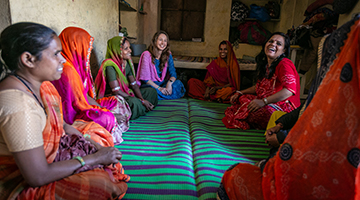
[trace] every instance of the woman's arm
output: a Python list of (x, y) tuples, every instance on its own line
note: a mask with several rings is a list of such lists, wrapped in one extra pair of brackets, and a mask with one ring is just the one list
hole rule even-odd
[(236, 103), (236, 102), (240, 95), (249, 94), (256, 94), (256, 86), (252, 86), (252, 87), (245, 89), (246, 90), (236, 91), (230, 98), (230, 103), (232, 104)]
[(276, 93), (266, 98), (262, 99), (255, 99), (249, 103), (248, 108), (249, 111), (251, 112), (255, 111), (264, 106), (271, 103), (276, 103), (280, 101), (282, 101), (294, 94), (288, 90), (289, 89), (284, 88), (283, 89)]
[(155, 89), (159, 89), (161, 87), (159, 85), (155, 84), (152, 80), (148, 80), (146, 83), (146, 84), (151, 86), (155, 88)]
[[(48, 164), (45, 155), (44, 148), (45, 147), (41, 146), (36, 148), (19, 152), (13, 152), (14, 159), (22, 175), (27, 183), (32, 187), (37, 187), (42, 186), (66, 177), (74, 173), (74, 171), (82, 167), (81, 163), (78, 160), (74, 159), (64, 161), (56, 162)], [(87, 165), (96, 165), (100, 164), (105, 165), (114, 164), (118, 163), (122, 156), (121, 152), (117, 149), (113, 147), (104, 147), (95, 153), (83, 157), (83, 159)]]
[(266, 98), (267, 100), (267, 104), (274, 103), (278, 103), (276, 102), (282, 101), (288, 98), (294, 94), (287, 89), (288, 88), (283, 88), (283, 89), (276, 93)]
[(251, 87), (244, 90), (239, 91), (243, 94), (256, 94), (256, 86), (255, 85)]
[(153, 82), (152, 80), (149, 80), (145, 83), (149, 85), (150, 85), (155, 88), (162, 92), (164, 95), (168, 95), (168, 92), (166, 88), (162, 87), (161, 87)]
[(215, 86), (210, 88), (209, 91), (210, 94), (215, 94), (217, 90), (224, 88), (229, 87), (231, 86), (230, 82), (229, 84), (227, 84), (223, 86)]
[(138, 84), (137, 84), (135, 79), (134, 76), (130, 75), (129, 77), (128, 75), (128, 79), (130, 82), (130, 86), (133, 90), (135, 94), (136, 97), (140, 99), (142, 103), (146, 108), (149, 111), (153, 109), (154, 107), (151, 103), (143, 98), (140, 90)]
[(94, 105), (100, 107), (102, 106), (96, 102), (96, 100), (91, 97), (87, 94), (87, 97), (86, 95), (89, 104), (92, 105)]
[(112, 94), (119, 95), (123, 97), (127, 97), (130, 95), (122, 91), (117, 80), (116, 80), (114, 81), (109, 82), (109, 85), (112, 91)]

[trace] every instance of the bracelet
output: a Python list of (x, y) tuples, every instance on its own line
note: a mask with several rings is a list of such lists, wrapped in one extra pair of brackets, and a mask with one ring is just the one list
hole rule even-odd
[(240, 94), (240, 95), (244, 95), (243, 94), (241, 91), (237, 90), (236, 92)]
[(263, 101), (266, 106), (268, 104), (268, 100), (265, 98), (263, 98)]
[(173, 80), (169, 79), (170, 82), (175, 82)]
[(118, 86), (114, 88), (113, 87), (112, 91), (115, 92), (121, 89), (120, 86)]
[(88, 134), (84, 134), (84, 138), (90, 138), (92, 137)]
[(85, 162), (82, 157), (78, 156), (74, 156), (76, 157), (72, 158), (78, 160), (81, 164), (82, 167), (85, 166)]
[(159, 89), (161, 87), (159, 86), (156, 88)]
[(129, 84), (133, 86), (136, 85), (137, 82), (135, 81)]
[(140, 98), (139, 98), (142, 104), (144, 105), (144, 99)]

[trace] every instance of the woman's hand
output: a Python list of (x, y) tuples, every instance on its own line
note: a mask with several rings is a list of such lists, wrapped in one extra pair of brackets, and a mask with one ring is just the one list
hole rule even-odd
[(167, 92), (168, 90), (168, 95), (171, 95), (172, 93), (172, 84), (170, 84), (168, 83), (166, 87)]
[(270, 146), (275, 147), (281, 146), (280, 145), (277, 139), (277, 135), (275, 134), (270, 134), (272, 135), (266, 134), (266, 138), (265, 143), (266, 143)]
[(265, 106), (265, 104), (262, 99), (255, 99), (248, 104), (248, 108), (249, 112), (254, 112), (258, 110), (260, 108), (264, 106)]
[(209, 93), (213, 95), (214, 94), (215, 94), (218, 89), (218, 88), (215, 87), (211, 87), (209, 91)]
[(277, 124), (277, 125), (266, 130), (266, 135), (269, 135), (276, 134), (281, 130), (281, 126), (279, 124), (281, 123)]
[(153, 110), (154, 106), (155, 105), (152, 105), (149, 101), (145, 100), (143, 100), (143, 106), (145, 106), (146, 110), (149, 111)]
[(210, 88), (208, 87), (207, 86), (204, 94), (204, 99), (209, 99), (210, 97), (210, 93), (209, 95)]
[(239, 93), (237, 93), (233, 94), (230, 98), (230, 102), (231, 104), (235, 104), (238, 99), (240, 95)]
[(104, 147), (100, 149), (95, 153), (93, 155), (97, 161), (98, 164), (106, 165), (115, 164), (119, 162), (122, 158), (122, 154), (117, 148), (113, 147)]
[(114, 114), (115, 117), (118, 123), (120, 124), (126, 121), (127, 121), (127, 117), (123, 115), (118, 114)]
[(163, 93), (161, 94), (168, 95), (169, 95), (169, 93), (167, 89), (162, 87), (161, 88), (160, 86), (159, 91)]

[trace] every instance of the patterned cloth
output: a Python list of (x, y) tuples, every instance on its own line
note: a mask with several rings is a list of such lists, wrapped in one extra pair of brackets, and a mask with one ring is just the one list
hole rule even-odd
[[(258, 129), (265, 129), (272, 113), (275, 111), (280, 111), (289, 112), (296, 108), (300, 105), (300, 87), (299, 76), (292, 61), (284, 57), (279, 63), (272, 78), (268, 79), (264, 78), (256, 83), (256, 95), (247, 94), (239, 97), (238, 102), (225, 110), (225, 116), (222, 120), (227, 128), (239, 128), (245, 130), (250, 129), (250, 125), (251, 126)], [(254, 112), (249, 112), (247, 107), (250, 102), (255, 99), (262, 99), (272, 95), (278, 92), (284, 88), (295, 94), (282, 101), (275, 103), (270, 104), (263, 107)]]
[[(0, 177), (0, 199), (55, 199), (55, 197), (65, 199), (99, 199), (99, 197), (107, 199), (112, 199), (118, 196), (121, 197), (125, 194), (126, 184), (124, 181), (128, 181), (129, 177), (123, 173), (123, 169), (120, 163), (113, 167), (99, 168), (74, 175), (65, 178), (40, 187), (32, 188), (27, 185), (22, 176), (12, 156), (0, 156), (0, 166), (1, 170)], [(47, 115), (46, 124), (42, 133), (45, 155), (48, 163), (53, 163), (57, 155), (61, 138), (66, 137), (63, 129), (62, 108), (60, 102), (61, 98), (53, 85), (49, 82), (44, 82), (41, 86), (40, 91), (42, 100), (44, 104)], [(94, 122), (90, 122), (88, 128), (82, 129), (82, 134), (99, 135), (106, 135), (104, 139), (108, 144), (113, 145), (111, 135), (103, 128)], [(41, 112), (44, 111), (40, 108)]]
[[(89, 104), (87, 95), (96, 100), (95, 89), (90, 68), (90, 56), (92, 48), (93, 38), (84, 29), (73, 27), (68, 27), (62, 31), (59, 37), (61, 41), (63, 49), (62, 54), (67, 61), (64, 66), (62, 75), (60, 79), (52, 82), (62, 98), (62, 102), (65, 122), (72, 125), (76, 119), (81, 119), (87, 121), (93, 121), (99, 124), (108, 130), (112, 135), (115, 143), (119, 143), (123, 141), (121, 136), (123, 132), (127, 131), (129, 127), (129, 120), (131, 116), (131, 111), (125, 100), (121, 96), (111, 97), (105, 97), (97, 100), (101, 107)], [(126, 119), (119, 124), (117, 121), (116, 116), (121, 116)]]
[(232, 85), (229, 87), (225, 87), (217, 90), (215, 94), (210, 95), (210, 100), (217, 101), (215, 100), (221, 99), (222, 102), (227, 103), (229, 102), (230, 96), (233, 92), (240, 89), (240, 85), (241, 81), (240, 76), (240, 68), (231, 44), (227, 40), (227, 61), (219, 57), (211, 62), (207, 67), (207, 73), (205, 78), (203, 82), (197, 79), (193, 78), (188, 81), (188, 96), (196, 99), (205, 100), (204, 97), (205, 91), (207, 87), (223, 86), (228, 84)]
[(239, 164), (230, 168), (223, 176), (219, 192), (220, 199), (348, 199), (359, 199), (360, 188), (359, 179), (359, 167), (360, 141), (359, 137), (360, 127), (359, 123), (360, 117), (360, 106), (358, 102), (360, 98), (359, 81), (360, 70), (359, 65), (360, 24), (359, 15), (341, 27), (339, 31), (334, 32), (329, 39), (329, 48), (325, 49), (326, 52), (340, 52), (331, 57), (324, 57), (331, 66), (310, 104), (289, 133), (287, 137), (276, 156), (269, 160), (262, 174), (258, 167), (247, 164)]

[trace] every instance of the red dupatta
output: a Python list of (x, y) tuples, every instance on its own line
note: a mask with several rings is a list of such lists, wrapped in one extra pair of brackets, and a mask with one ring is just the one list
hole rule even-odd
[(208, 72), (205, 78), (204, 82), (209, 86), (220, 85), (222, 86), (227, 84), (230, 83), (232, 87), (238, 90), (240, 89), (240, 85), (241, 81), (240, 76), (240, 68), (231, 44), (229, 41), (226, 41), (227, 45), (227, 59), (226, 63), (222, 58), (219, 57), (208, 65), (207, 68)]

